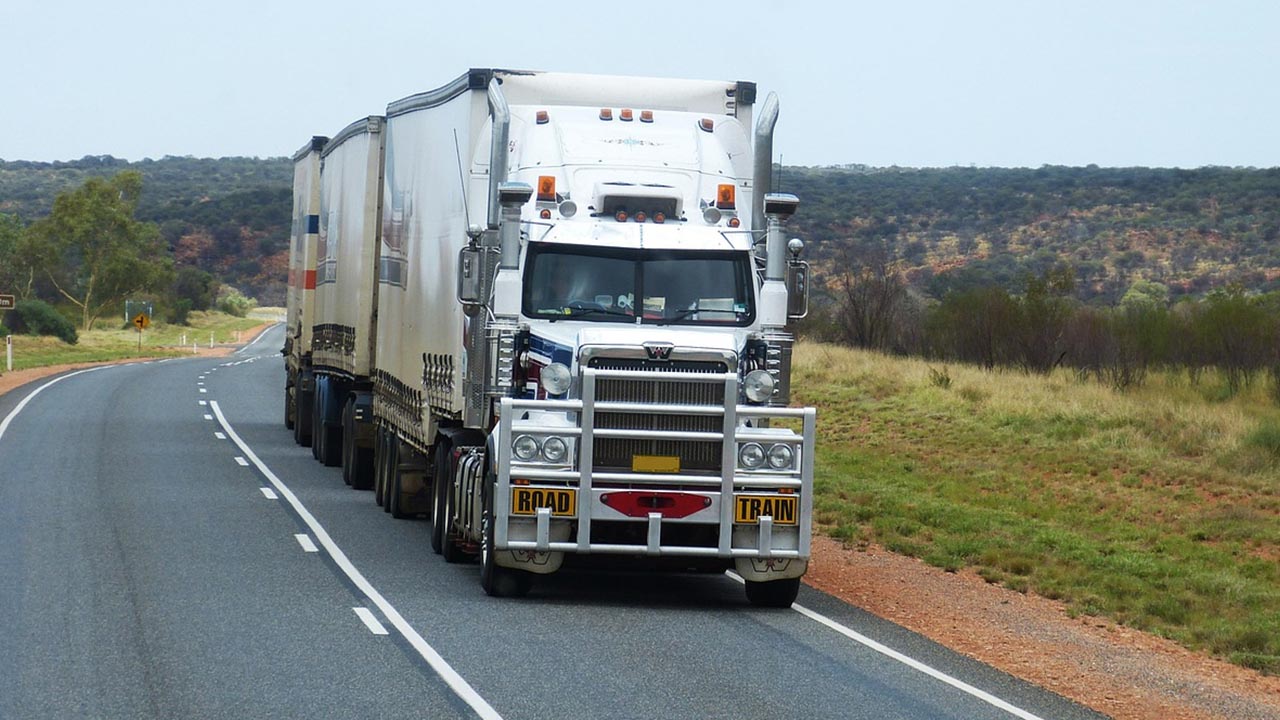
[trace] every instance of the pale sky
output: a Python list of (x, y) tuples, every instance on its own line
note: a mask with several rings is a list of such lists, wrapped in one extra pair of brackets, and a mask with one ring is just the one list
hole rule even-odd
[(332, 135), (357, 117), (382, 113), (391, 100), (445, 84), (472, 66), (751, 81), (782, 100), (775, 149), (787, 165), (1036, 166), (1044, 165), (1280, 167), (1280, 3), (1269, 0), (1000, 2), (983, 0), (847, 2), (696, 0), (466, 2), (237, 0), (143, 2), (139, 0), (0, 0), (0, 159), (50, 161), (108, 154), (133, 160), (166, 156), (288, 156), (313, 135)]

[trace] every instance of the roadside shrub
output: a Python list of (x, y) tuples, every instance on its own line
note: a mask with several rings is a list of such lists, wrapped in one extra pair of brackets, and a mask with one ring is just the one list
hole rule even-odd
[(0, 337), (4, 337), (12, 334), (12, 332), (4, 325), (0, 323)]
[(15, 331), (35, 335), (55, 336), (69, 344), (75, 344), (79, 341), (76, 329), (72, 322), (62, 315), (52, 306), (40, 300), (24, 300), (19, 302), (9, 316)]
[(251, 310), (257, 306), (257, 301), (245, 296), (236, 289), (225, 285), (220, 291), (216, 309), (237, 317), (244, 317)]
[(184, 325), (189, 325), (188, 317), (193, 308), (193, 302), (189, 299), (183, 298), (173, 302), (169, 308), (167, 313), (168, 321), (173, 324)]

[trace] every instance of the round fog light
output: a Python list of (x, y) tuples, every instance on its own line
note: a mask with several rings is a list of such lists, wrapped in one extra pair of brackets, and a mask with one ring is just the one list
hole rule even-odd
[(553, 436), (545, 439), (542, 446), (542, 455), (545, 460), (552, 463), (558, 463), (563, 461), (567, 455), (567, 445), (564, 440), (558, 437)]
[(765, 461), (765, 452), (763, 448), (760, 444), (752, 442), (743, 445), (740, 449), (738, 454), (739, 464), (743, 467), (749, 469), (756, 469), (762, 466)]
[(759, 404), (768, 400), (772, 397), (774, 389), (774, 378), (768, 371), (759, 369), (749, 372), (745, 377), (743, 383), (744, 393), (749, 401)]
[(769, 448), (767, 457), (769, 465), (775, 469), (781, 470), (790, 468), (792, 464), (794, 456), (791, 447), (785, 444), (775, 444)]
[(560, 363), (552, 363), (541, 370), (540, 381), (542, 388), (550, 395), (561, 395), (567, 392), (571, 383), (571, 374), (569, 368)]
[(523, 461), (528, 461), (536, 457), (539, 451), (539, 443), (535, 438), (529, 435), (521, 435), (515, 439), (512, 446), (513, 452), (517, 458)]

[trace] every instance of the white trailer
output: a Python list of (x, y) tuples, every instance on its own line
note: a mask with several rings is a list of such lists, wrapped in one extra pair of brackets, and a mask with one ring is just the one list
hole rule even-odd
[(319, 229), (315, 267), (315, 307), (312, 331), (312, 369), (316, 380), (312, 405), (313, 455), (326, 465), (342, 465), (346, 484), (366, 488), (372, 485), (373, 424), (370, 403), (376, 348), (378, 294), (377, 271), (380, 249), (382, 178), (384, 152), (384, 117), (371, 116), (352, 123), (326, 143), (321, 153)]
[(315, 269), (317, 242), (320, 224), (320, 155), (328, 138), (317, 135), (294, 154), (293, 206), (287, 291), (286, 337), (282, 353), (286, 358), (285, 413), (285, 427), (293, 430), (296, 442), (305, 446), (311, 444), (311, 411), (314, 386), (311, 364), (312, 327), (314, 320)]
[(381, 243), (376, 294), (376, 347), (372, 364), (375, 498), (394, 515), (423, 511), (433, 517), (432, 546), (454, 562), (479, 553), (483, 589), (496, 595), (524, 593), (533, 575), (556, 571), (566, 555), (638, 558), (669, 567), (732, 567), (747, 580), (748, 598), (761, 605), (790, 605), (809, 559), (812, 507), (814, 410), (788, 407), (791, 340), (784, 325), (804, 313), (806, 267), (788, 254), (780, 223), (796, 209), (795, 197), (767, 196), (777, 98), (769, 96), (752, 134), (754, 84), (473, 69), (445, 87), (391, 103), (387, 109)]

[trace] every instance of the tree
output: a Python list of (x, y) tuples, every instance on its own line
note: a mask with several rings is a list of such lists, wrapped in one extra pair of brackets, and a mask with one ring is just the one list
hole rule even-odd
[(902, 305), (907, 293), (907, 287), (886, 244), (873, 242), (845, 253), (842, 262), (842, 269), (836, 279), (838, 302), (837, 316), (845, 341), (855, 346), (883, 350), (890, 349)]
[(0, 294), (14, 294), (25, 298), (30, 295), (32, 280), (30, 268), (22, 260), (19, 255), (19, 241), (22, 231), (22, 225), (16, 216), (0, 213)]
[(130, 295), (167, 286), (172, 279), (172, 262), (156, 225), (135, 220), (134, 214), (143, 185), (140, 172), (121, 172), (110, 179), (91, 178), (78, 188), (58, 195), (49, 216), (31, 225), (23, 237), (21, 254), (37, 273), (46, 277), (58, 293), (81, 310), (83, 330), (88, 330), (108, 308), (115, 309)]

